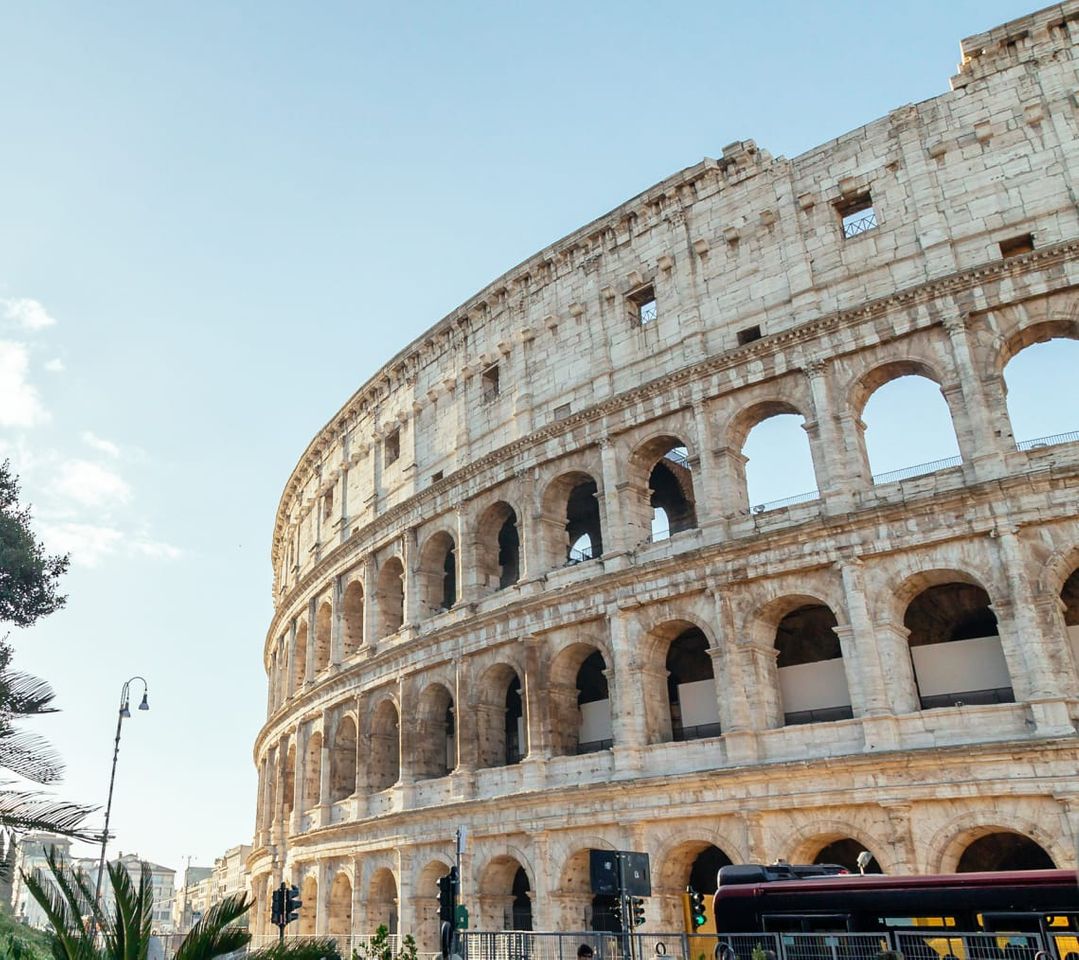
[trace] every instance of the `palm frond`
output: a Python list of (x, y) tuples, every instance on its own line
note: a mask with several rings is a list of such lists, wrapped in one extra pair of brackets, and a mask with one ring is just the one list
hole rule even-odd
[(251, 934), (244, 928), (229, 926), (246, 913), (252, 904), (242, 895), (233, 895), (226, 898), (211, 907), (200, 921), (194, 925), (175, 954), (174, 960), (211, 960), (242, 948), (250, 942)]
[(1, 789), (6, 785), (0, 781), (0, 832), (23, 832), (42, 831), (55, 833), (87, 841), (99, 840), (100, 836), (82, 827), (83, 822), (96, 808), (53, 799), (36, 793)]
[(153, 900), (150, 869), (146, 863), (141, 864), (138, 886), (134, 884), (128, 871), (123, 864), (108, 864), (108, 871), (114, 899), (115, 913), (111, 924), (106, 927), (106, 950), (111, 960), (145, 960), (152, 930), (152, 914)]
[(43, 738), (33, 733), (14, 729), (0, 731), (0, 767), (5, 769), (18, 776), (39, 784), (48, 784), (60, 779), (63, 767), (60, 758)]
[(0, 677), (0, 701), (9, 715), (16, 717), (28, 717), (57, 712), (57, 708), (50, 706), (56, 695), (48, 682), (33, 675), (14, 671), (5, 671)]
[(47, 880), (40, 871), (22, 875), (28, 890), (41, 907), (52, 927), (53, 953), (57, 960), (106, 960), (95, 944), (93, 920), (101, 918), (84, 877), (69, 869), (55, 848), (50, 847), (45, 853), (50, 876)]
[[(320, 938), (301, 941), (287, 941), (246, 953), (245, 960), (342, 960), (335, 941), (331, 938)], [(179, 953), (175, 959), (179, 960)]]

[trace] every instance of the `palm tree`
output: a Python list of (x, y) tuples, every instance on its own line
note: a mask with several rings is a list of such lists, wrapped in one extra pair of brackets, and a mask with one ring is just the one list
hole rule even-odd
[[(24, 875), (28, 890), (45, 912), (51, 926), (51, 947), (54, 960), (146, 960), (152, 932), (153, 896), (149, 869), (143, 864), (138, 883), (134, 883), (126, 868), (119, 864), (108, 864), (109, 877), (115, 908), (110, 914), (96, 901), (94, 887), (87, 875), (68, 866), (53, 847), (45, 855), (51, 879), (40, 874)], [(253, 905), (242, 895), (233, 895), (214, 905), (187, 935), (175, 953), (174, 960), (212, 960), (245, 948), (251, 940), (251, 933), (234, 923)], [(248, 953), (249, 960), (341, 960), (332, 939), (320, 939), (286, 944)]]
[[(62, 763), (43, 738), (18, 728), (17, 721), (55, 712), (52, 702), (55, 696), (47, 682), (36, 677), (10, 669), (11, 651), (7, 643), (0, 638), (0, 771), (32, 783), (46, 785), (56, 782), (62, 773)], [(0, 846), (12, 840), (15, 834), (30, 831), (45, 831), (85, 839), (94, 839), (94, 835), (79, 828), (93, 808), (58, 800), (35, 791), (20, 788), (18, 780), (0, 778)]]

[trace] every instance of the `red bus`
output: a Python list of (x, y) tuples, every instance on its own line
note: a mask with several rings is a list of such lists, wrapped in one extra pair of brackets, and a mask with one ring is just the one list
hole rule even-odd
[(1079, 887), (1074, 871), (1046, 870), (918, 876), (837, 874), (805, 875), (811, 868), (780, 866), (738, 865), (720, 868), (714, 903), (715, 925), (718, 935), (755, 932), (779, 934), (864, 933), (911, 934), (915, 939), (904, 938), (907, 956), (920, 954), (927, 959), (970, 956), (977, 952), (949, 942), (963, 934), (996, 934), (986, 939), (1004, 944), (993, 956), (1006, 958), (1033, 955), (1034, 950), (1006, 951), (1008, 934), (1035, 934), (1039, 936), (1015, 940), (1051, 949), (1062, 960), (1079, 960)]

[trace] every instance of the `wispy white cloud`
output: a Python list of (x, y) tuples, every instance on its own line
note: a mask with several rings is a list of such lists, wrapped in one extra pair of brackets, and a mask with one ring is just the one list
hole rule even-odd
[(129, 498), (130, 488), (126, 481), (115, 471), (90, 461), (78, 459), (70, 459), (62, 462), (51, 486), (54, 493), (62, 498), (90, 507), (102, 507), (125, 502)]
[(174, 560), (180, 558), (184, 553), (182, 549), (166, 542), (150, 540), (136, 540), (131, 543), (131, 549), (136, 554), (156, 559)]
[(38, 330), (55, 325), (57, 321), (48, 313), (43, 304), (36, 300), (28, 298), (8, 298), (0, 300), (0, 306), (3, 310), (4, 319), (15, 324), (25, 330)]
[(42, 404), (36, 388), (28, 381), (29, 356), (26, 344), (12, 341), (0, 341), (0, 426), (30, 428), (48, 420), (49, 416)]
[(46, 361), (43, 365), (43, 369), (47, 372), (54, 373), (61, 373), (65, 371), (66, 367), (63, 360), (59, 356)]
[(43, 541), (50, 552), (61, 553), (70, 553), (74, 562), (87, 567), (96, 567), (105, 559), (115, 553), (123, 540), (123, 535), (120, 530), (111, 527), (75, 522), (64, 522), (57, 524), (42, 524), (41, 529)]
[(91, 431), (86, 430), (81, 433), (80, 437), (85, 444), (96, 450), (107, 454), (112, 457), (118, 457), (120, 454), (120, 449), (115, 443), (99, 437)]

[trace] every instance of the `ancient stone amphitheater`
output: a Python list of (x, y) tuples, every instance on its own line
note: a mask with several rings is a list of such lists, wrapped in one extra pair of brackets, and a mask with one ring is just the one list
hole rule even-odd
[[(1009, 420), (1002, 369), (1024, 347), (1054, 338), (1078, 338), (1079, 3), (1069, 1), (966, 40), (950, 92), (891, 114), (793, 159), (775, 158), (748, 140), (679, 172), (508, 271), (395, 356), (338, 411), (304, 451), (281, 497), (273, 538), (275, 612), (262, 654), (269, 685), (268, 717), (253, 750), (260, 778), (255, 849), (249, 862), (260, 932), (268, 931), (268, 891), (283, 878), (302, 886), (305, 906), (297, 932), (367, 933), (383, 922), (435, 948), (435, 880), (453, 862), (455, 829), (467, 828), (462, 890), (476, 929), (573, 929), (609, 926), (609, 903), (589, 893), (587, 850), (600, 847), (648, 851), (654, 876), (648, 923), (657, 930), (681, 927), (680, 893), (689, 881), (706, 890), (721, 862), (851, 860), (865, 848), (885, 872), (1075, 865), (1079, 818), (1079, 434), (1018, 443)], [(961, 456), (874, 478), (860, 415), (873, 393), (893, 379), (913, 375), (936, 382), (950, 413)], [(744, 442), (757, 423), (790, 412), (802, 416), (818, 490), (786, 502), (753, 504), (747, 496)]]

